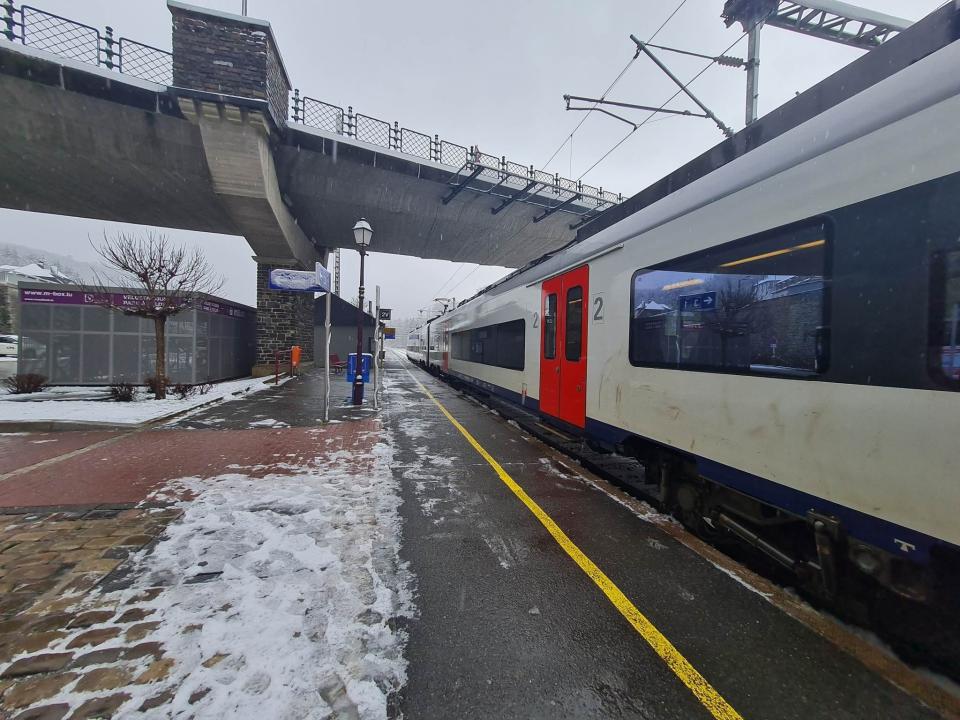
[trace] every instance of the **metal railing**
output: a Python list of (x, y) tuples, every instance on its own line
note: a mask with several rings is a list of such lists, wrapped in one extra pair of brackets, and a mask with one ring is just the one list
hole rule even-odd
[[(544, 194), (557, 196), (553, 209), (579, 215), (586, 221), (605, 209), (624, 200), (621, 195), (510, 161), (505, 157), (483, 153), (475, 146), (468, 147), (440, 139), (437, 134), (430, 135), (367, 115), (356, 113), (350, 105), (346, 109), (303, 95), (295, 88), (288, 117), (294, 122), (457, 169), (457, 179), (464, 173), (471, 178), (463, 187), (481, 192), (489, 192), (509, 200), (544, 205), (541, 199)], [(17, 6), (13, 0), (0, 0), (0, 36), (43, 51), (167, 86), (173, 85), (173, 53), (124, 37), (117, 39), (109, 25), (102, 34), (99, 29), (28, 5)], [(283, 105), (283, 95), (271, 99), (272, 104)], [(487, 184), (481, 187), (470, 184), (478, 179)]]
[(103, 33), (97, 28), (27, 5), (16, 6), (13, 0), (1, 0), (0, 5), (0, 35), (13, 42), (81, 62), (121, 72), (139, 78), (166, 85), (172, 84), (172, 53), (123, 37), (116, 39), (112, 28), (108, 26)]
[[(474, 177), (494, 186), (509, 189), (513, 195), (534, 183), (533, 193), (551, 193), (564, 200), (575, 194), (577, 204), (563, 207), (563, 211), (583, 216), (622, 202), (622, 195), (552, 174), (510, 161), (504, 156), (496, 156), (481, 152), (477, 146), (468, 147), (442, 140), (437, 134), (431, 135), (400, 126), (397, 122), (391, 124), (381, 119), (355, 112), (352, 106), (344, 108), (310, 97), (301, 95), (299, 89), (293, 89), (290, 118), (294, 122), (433, 162), (458, 168), (458, 173), (478, 171)], [(521, 202), (528, 202), (528, 198), (516, 198)]]

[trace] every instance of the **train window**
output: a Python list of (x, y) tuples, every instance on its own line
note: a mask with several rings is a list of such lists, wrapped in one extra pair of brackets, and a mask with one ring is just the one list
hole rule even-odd
[(827, 232), (823, 223), (790, 228), (739, 241), (638, 271), (633, 277), (629, 353), (632, 364), (692, 369), (753, 372), (803, 377), (825, 371), (829, 349), (829, 329), (826, 319), (829, 280), (827, 270)]
[(581, 356), (582, 342), (583, 310), (583, 290), (581, 286), (576, 286), (567, 290), (565, 314), (565, 357), (567, 361), (579, 361)]
[(545, 359), (554, 359), (556, 355), (557, 308), (557, 294), (547, 294), (543, 317), (543, 355)]
[(960, 251), (950, 251), (935, 254), (932, 265), (931, 300), (932, 304), (929, 359), (934, 376), (941, 380), (947, 380), (953, 383), (960, 382)]
[(452, 352), (453, 358), (477, 363), (518, 370), (524, 370), (525, 332), (525, 322), (523, 319), (452, 333)]

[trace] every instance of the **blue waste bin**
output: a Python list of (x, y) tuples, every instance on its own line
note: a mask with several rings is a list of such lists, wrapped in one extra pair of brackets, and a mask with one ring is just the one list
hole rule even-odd
[[(346, 378), (347, 382), (352, 384), (355, 380), (356, 370), (356, 353), (349, 353), (346, 372)], [(368, 353), (364, 353), (362, 357), (362, 379), (364, 383), (368, 383), (370, 379), (370, 372), (372, 361), (372, 354)]]

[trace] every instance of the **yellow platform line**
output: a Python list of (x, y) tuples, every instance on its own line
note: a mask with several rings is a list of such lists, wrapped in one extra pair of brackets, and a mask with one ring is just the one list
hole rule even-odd
[(742, 720), (742, 716), (726, 701), (677, 649), (599, 568), (564, 532), (556, 523), (512, 478), (501, 466), (453, 416), (445, 407), (408, 369), (404, 368), (413, 380), (449, 421), (493, 469), (502, 481), (541, 523), (566, 553), (597, 586), (624, 617), (711, 714), (717, 720)]

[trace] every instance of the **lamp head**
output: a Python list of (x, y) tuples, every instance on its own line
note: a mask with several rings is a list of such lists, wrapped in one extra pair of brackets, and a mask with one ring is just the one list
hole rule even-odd
[(369, 223), (364, 218), (360, 218), (353, 228), (353, 232), (355, 241), (360, 248), (366, 248), (370, 243), (373, 232)]

